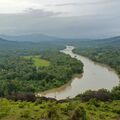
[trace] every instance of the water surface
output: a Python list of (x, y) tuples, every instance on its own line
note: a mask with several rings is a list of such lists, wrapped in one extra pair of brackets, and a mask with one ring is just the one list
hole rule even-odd
[(111, 69), (108, 67), (98, 63), (94, 62), (87, 58), (80, 55), (78, 55), (72, 52), (72, 50), (75, 48), (71, 46), (67, 46), (65, 50), (60, 51), (71, 56), (72, 57), (78, 59), (76, 60), (81, 60), (84, 65), (84, 72), (82, 76), (80, 77), (76, 77), (72, 79), (69, 83), (59, 88), (57, 88), (40, 93), (41, 96), (49, 97), (59, 99), (57, 100), (68, 98), (72, 98), (81, 93), (85, 92), (85, 91), (90, 89), (93, 90), (97, 90), (103, 88), (110, 90), (115, 86), (119, 84), (119, 78), (115, 71), (112, 69)]

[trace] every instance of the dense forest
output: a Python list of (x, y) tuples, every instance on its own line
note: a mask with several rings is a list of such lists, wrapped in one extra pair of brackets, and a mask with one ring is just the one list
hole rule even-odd
[[(4, 54), (2, 51), (0, 54), (1, 59), (0, 60), (0, 96), (7, 96), (13, 94), (17, 92), (38, 92), (46, 90), (52, 88), (61, 86), (70, 81), (74, 74), (81, 74), (83, 71), (83, 64), (75, 59), (69, 56), (59, 52), (60, 47), (60, 45), (56, 45), (54, 48), (54, 44), (45, 43), (33, 44), (32, 46), (32, 43), (27, 44), (16, 42), (12, 44), (11, 42), (6, 41), (4, 42), (4, 40), (3, 39), (2, 44), (8, 44), (5, 48), (1, 47), (0, 49), (4, 51)], [(35, 65), (35, 59), (37, 63)], [(44, 64), (43, 65), (43, 66), (40, 65)]]

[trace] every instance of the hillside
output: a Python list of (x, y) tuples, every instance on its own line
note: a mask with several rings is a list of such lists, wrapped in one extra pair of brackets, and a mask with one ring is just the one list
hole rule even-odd
[(55, 42), (55, 40), (48, 41), (44, 41), (38, 42), (40, 43), (25, 41), (27, 42), (21, 41), (9, 41), (8, 39), (0, 38), (0, 56), (3, 55), (1, 56), (9, 55), (7, 56), (14, 55), (21, 55), (25, 54), (23, 55), (31, 54), (31, 55), (35, 53), (40, 54), (40, 52), (44, 51), (55, 50), (59, 50), (63, 49), (66, 44), (62, 43), (59, 41), (60, 42)]
[(23, 41), (26, 42), (24, 41), (31, 42), (37, 42), (48, 41), (59, 40), (61, 39), (53, 36), (52, 36), (41, 34), (26, 34), (24, 35), (19, 35), (13, 36), (1, 35), (1, 37), (10, 41), (21, 41), (19, 42)]
[(11, 42), (2, 38), (0, 38), (0, 46), (6, 45), (10, 44), (8, 45), (12, 45), (16, 43), (17, 42)]
[[(11, 50), (9, 49), (19, 48), (21, 46), (22, 48), (23, 44), (21, 43), (16, 42), (5, 40), (7, 39), (0, 38), (0, 52), (2, 52), (2, 50), (7, 51)], [(4, 54), (5, 54), (5, 53), (4, 52)]]
[(99, 39), (92, 42), (95, 42), (102, 46), (113, 46), (111, 47), (115, 46), (113, 47), (118, 46), (120, 46), (120, 36), (117, 36), (115, 37), (103, 39)]
[(26, 42), (22, 42), (12, 41), (7, 40), (9, 39), (0, 38), (0, 47), (18, 47), (28, 45), (32, 45), (34, 43), (32, 43), (28, 42), (30, 43)]

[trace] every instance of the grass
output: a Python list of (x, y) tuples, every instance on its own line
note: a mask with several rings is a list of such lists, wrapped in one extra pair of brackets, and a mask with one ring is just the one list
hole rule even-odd
[[(0, 120), (44, 120), (42, 119), (49, 120), (74, 120), (70, 118), (72, 117), (71, 116), (76, 108), (76, 107), (80, 106), (83, 107), (86, 112), (86, 117), (88, 118), (84, 120), (119, 120), (120, 116), (119, 117), (120, 111), (120, 101), (104, 102), (96, 101), (97, 105), (92, 102), (93, 101), (89, 102), (83, 103), (79, 101), (74, 101), (74, 100), (70, 102), (59, 103), (48, 101), (41, 102), (39, 103), (36, 101), (35, 103), (29, 102), (21, 102), (19, 101), (15, 102), (10, 100), (4, 99), (0, 99)], [(50, 113), (52, 112), (54, 116), (50, 119), (48, 119), (48, 115), (50, 111)], [(81, 120), (83, 120), (82, 118)]]
[(40, 56), (24, 56), (25, 59), (32, 59), (32, 61), (33, 61), (35, 66), (38, 67), (46, 67), (50, 65), (50, 62), (46, 60), (40, 58)]

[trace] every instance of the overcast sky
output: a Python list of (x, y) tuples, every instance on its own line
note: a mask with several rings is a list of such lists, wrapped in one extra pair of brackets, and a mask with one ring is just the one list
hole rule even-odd
[(86, 38), (96, 38), (109, 37), (119, 35), (120, 31), (120, 0), (58, 0), (6, 0), (0, 0), (0, 34), (12, 34), (10, 35), (21, 34), (40, 33), (52, 35), (61, 37)]

